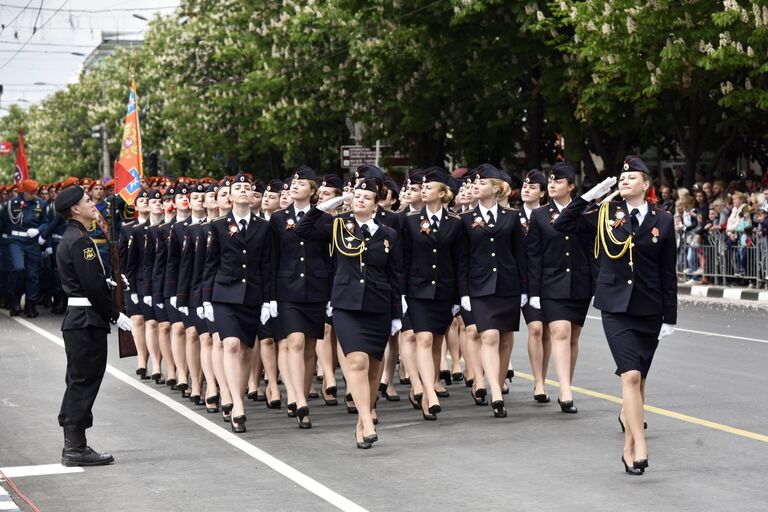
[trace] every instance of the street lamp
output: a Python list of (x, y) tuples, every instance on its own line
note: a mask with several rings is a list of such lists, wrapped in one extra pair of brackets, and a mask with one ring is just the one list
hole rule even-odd
[(132, 14), (133, 17), (146, 22), (148, 21), (148, 18), (144, 17), (143, 15), (137, 14), (133, 13), (135, 14)]

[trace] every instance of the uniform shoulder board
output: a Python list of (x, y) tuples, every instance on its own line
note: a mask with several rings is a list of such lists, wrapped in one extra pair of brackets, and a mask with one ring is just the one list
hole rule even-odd
[(656, 207), (654, 207), (653, 210), (654, 211), (665, 214), (668, 216), (672, 217), (673, 216), (671, 213), (664, 209)]
[(215, 218), (210, 221), (211, 222), (217, 221), (223, 219), (227, 217), (226, 213), (225, 215), (221, 215)]
[(410, 216), (419, 215), (421, 214), (421, 210), (416, 210), (414, 211), (410, 211), (406, 213), (406, 216)]
[(122, 227), (124, 228), (133, 227), (136, 225), (137, 225), (135, 220), (133, 221), (132, 221), (123, 225)]
[(447, 214), (448, 217), (459, 218), (460, 218), (460, 216), (454, 212), (450, 211), (448, 211)]
[(472, 214), (474, 213), (474, 209), (470, 209), (472, 210), (467, 210), (459, 214), (460, 217), (468, 214)]

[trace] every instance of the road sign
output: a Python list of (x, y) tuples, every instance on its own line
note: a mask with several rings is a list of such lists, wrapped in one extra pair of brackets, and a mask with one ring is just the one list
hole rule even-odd
[(0, 155), (8, 155), (12, 154), (13, 150), (13, 147), (12, 142), (8, 141), (0, 141)]
[[(341, 167), (352, 170), (364, 164), (376, 164), (377, 161), (376, 146), (341, 146)], [(379, 150), (378, 161), (381, 166), (383, 161), (389, 164), (405, 165), (406, 158), (398, 152), (393, 152), (390, 146), (379, 146)]]

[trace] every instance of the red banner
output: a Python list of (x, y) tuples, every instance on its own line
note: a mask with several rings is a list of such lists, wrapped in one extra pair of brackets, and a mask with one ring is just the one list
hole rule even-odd
[(23, 136), (23, 130), (19, 129), (19, 139), (16, 156), (16, 161), (14, 177), (14, 184), (18, 184), (29, 178), (29, 174)]
[(13, 147), (11, 142), (9, 141), (0, 141), (0, 155), (10, 155), (13, 151)]
[(133, 205), (138, 194), (141, 184), (141, 178), (143, 174), (142, 163), (141, 136), (139, 122), (139, 112), (136, 94), (136, 82), (132, 80), (127, 110), (125, 118), (123, 135), (121, 141), (121, 149), (119, 157), (115, 164), (114, 175), (116, 182), (115, 190), (128, 204)]

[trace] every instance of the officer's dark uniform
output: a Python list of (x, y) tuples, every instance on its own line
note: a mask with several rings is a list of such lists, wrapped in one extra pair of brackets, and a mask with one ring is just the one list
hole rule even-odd
[[(205, 260), (207, 235), (210, 224), (205, 217), (195, 223), (190, 215), (190, 222), (185, 231), (180, 254), (176, 294), (178, 307), (186, 307), (190, 310), (188, 316), (181, 315), (186, 328), (195, 327), (198, 335), (208, 332), (207, 323), (196, 314), (196, 309), (202, 306), (202, 277)], [(199, 183), (192, 187), (192, 192), (206, 193), (206, 185)]]
[[(170, 302), (171, 297), (176, 297), (178, 285), (178, 279), (183, 245), (187, 228), (191, 223), (192, 219), (191, 215), (184, 220), (179, 222), (175, 221), (171, 223), (165, 245), (166, 249), (166, 256), (162, 296), (166, 304), (167, 313), (171, 323), (184, 322), (184, 315), (178, 309), (173, 307)], [(187, 185), (181, 183), (176, 187), (175, 194), (188, 195), (189, 189)]]
[(112, 218), (112, 206), (111, 202), (114, 198), (104, 198), (101, 202), (94, 204), (106, 223), (106, 229), (110, 232), (106, 233), (96, 220), (89, 228), (89, 234), (98, 247), (107, 274), (111, 275), (110, 241), (112, 223), (117, 220)]
[[(98, 249), (81, 223), (70, 219), (57, 252), (57, 262), (63, 289), (69, 301), (62, 325), (62, 333), (67, 357), (66, 388), (58, 419), (65, 432), (65, 446), (62, 463), (99, 464), (111, 462), (112, 458), (109, 454), (100, 455), (87, 448), (85, 440), (85, 430), (93, 425), (92, 408), (105, 371), (107, 358), (107, 336), (110, 331), (110, 322), (116, 320), (117, 316)], [(57, 202), (57, 211), (69, 210), (58, 206), (78, 202), (72, 199), (76, 193), (73, 188), (70, 194), (60, 193), (61, 202)], [(81, 188), (80, 197), (85, 193)]]

